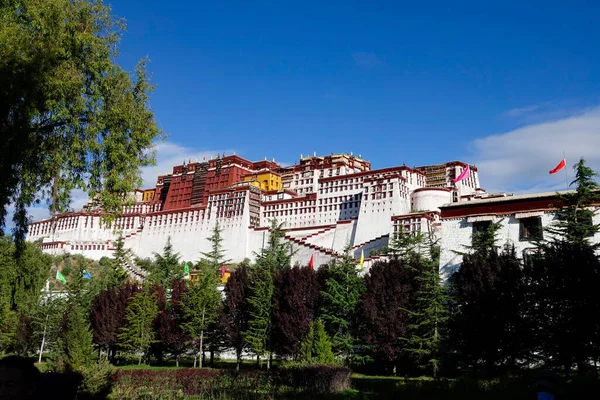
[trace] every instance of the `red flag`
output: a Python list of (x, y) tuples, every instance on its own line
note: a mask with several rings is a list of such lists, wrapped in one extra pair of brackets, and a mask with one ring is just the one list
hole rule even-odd
[(314, 270), (314, 254), (312, 254), (308, 264), (309, 269)]
[(224, 277), (225, 273), (225, 267), (223, 264), (221, 270), (222, 277)]
[(550, 171), (549, 170), (549, 174), (554, 174), (561, 170), (562, 169), (566, 166), (566, 160), (563, 158), (562, 160), (555, 168)]

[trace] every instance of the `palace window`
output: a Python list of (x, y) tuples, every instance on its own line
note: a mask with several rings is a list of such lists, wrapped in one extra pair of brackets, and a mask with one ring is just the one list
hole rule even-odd
[(543, 237), (543, 233), (541, 217), (532, 217), (520, 219), (520, 241), (526, 241), (541, 240)]
[(477, 236), (482, 234), (486, 232), (490, 227), (492, 222), (490, 221), (475, 221), (477, 222), (473, 222), (473, 228), (472, 237), (474, 240)]

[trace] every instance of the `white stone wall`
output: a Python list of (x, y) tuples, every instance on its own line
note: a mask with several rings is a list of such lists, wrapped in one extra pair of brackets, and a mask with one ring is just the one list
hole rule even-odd
[[(456, 253), (457, 251), (462, 252), (468, 252), (468, 247), (472, 242), (473, 223), (467, 221), (468, 217), (458, 218), (442, 219), (441, 226), (441, 237), (440, 244), (441, 248), (440, 261), (440, 273), (445, 280), (455, 271), (459, 268), (462, 261), (462, 255)], [(497, 244), (502, 245), (507, 244), (514, 245), (518, 256), (522, 258), (524, 250), (534, 248), (534, 245), (530, 241), (520, 240), (520, 220), (515, 218), (515, 214), (499, 216), (495, 221), (501, 225), (497, 236)], [(545, 212), (542, 217), (542, 226), (546, 227), (556, 222), (555, 216), (555, 212)], [(600, 234), (596, 234), (592, 241), (600, 244)], [(594, 217), (594, 223), (600, 223), (600, 216), (597, 212)], [(544, 231), (544, 238), (548, 238), (548, 233)]]

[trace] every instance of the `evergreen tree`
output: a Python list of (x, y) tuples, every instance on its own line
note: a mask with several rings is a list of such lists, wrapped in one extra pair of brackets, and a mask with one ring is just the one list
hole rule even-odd
[(335, 364), (335, 357), (333, 353), (331, 340), (325, 330), (323, 323), (319, 320), (314, 320), (309, 326), (309, 328), (305, 338), (300, 345), (299, 357), (299, 361), (304, 363), (324, 365), (325, 364)]
[(211, 252), (202, 252), (202, 262), (206, 263), (215, 271), (220, 271), (221, 267), (230, 260), (225, 259), (225, 251), (223, 248), (223, 239), (221, 235), (222, 231), (217, 221), (213, 230), (212, 235), (208, 239), (211, 245)]
[[(202, 357), (204, 349), (204, 345), (205, 335), (209, 326), (217, 321), (219, 316), (219, 309), (221, 305), (221, 297), (218, 287), (218, 277), (216, 271), (207, 265), (201, 265), (197, 277), (197, 281), (191, 283), (183, 296), (183, 311), (185, 320), (184, 329), (198, 345), (197, 357), (199, 360), (199, 367), (202, 368)], [(196, 366), (196, 360), (193, 365)]]
[(418, 289), (413, 307), (409, 314), (409, 328), (408, 339), (405, 345), (407, 352), (415, 357), (418, 364), (426, 367), (431, 366), (433, 377), (436, 379), (440, 361), (439, 353), (442, 341), (442, 337), (448, 318), (448, 305), (449, 299), (446, 289), (442, 284), (439, 272), (439, 247), (434, 245), (430, 249), (431, 259), (423, 259), (416, 277)]
[(575, 193), (557, 194), (562, 205), (557, 214), (558, 222), (552, 226), (546, 228), (550, 233), (555, 235), (554, 241), (564, 241), (597, 248), (600, 244), (591, 244), (589, 240), (593, 236), (600, 231), (600, 225), (593, 223), (594, 210), (590, 207), (596, 205), (600, 202), (600, 187), (595, 179), (599, 174), (586, 165), (585, 159), (581, 158), (579, 162), (574, 166), (575, 174), (575, 179), (570, 185), (577, 185)]
[(68, 310), (67, 315), (67, 328), (64, 337), (64, 342), (66, 353), (66, 358), (68, 365), (71, 370), (80, 370), (91, 365), (95, 361), (92, 339), (92, 333), (83, 309), (78, 305), (72, 304)]
[(148, 281), (154, 284), (162, 285), (166, 287), (170, 287), (173, 281), (183, 278), (183, 268), (179, 260), (180, 258), (179, 253), (174, 253), (170, 237), (169, 236), (163, 250), (163, 254), (154, 253), (155, 261), (148, 277), (147, 276)]
[(280, 269), (291, 266), (291, 261), (293, 254), (289, 242), (284, 241), (285, 234), (283, 231), (283, 223), (279, 224), (276, 219), (273, 219), (270, 226), (267, 247), (262, 250), (260, 254), (256, 254), (256, 264), (266, 266), (270, 271), (273, 276)]
[(357, 308), (364, 289), (364, 280), (358, 274), (355, 261), (350, 255), (349, 249), (347, 249), (342, 261), (336, 261), (329, 269), (329, 277), (326, 282), (326, 288), (322, 293), (323, 301), (320, 311), (321, 317), (325, 325), (326, 330), (332, 339), (334, 352), (339, 355), (348, 363), (357, 355), (358, 339), (355, 330), (356, 324)]
[[(267, 354), (271, 351), (270, 341), (272, 325), (272, 304), (274, 289), (273, 277), (271, 271), (272, 264), (268, 265), (255, 265), (250, 268), (248, 273), (250, 283), (248, 300), (249, 318), (247, 330), (243, 334), (244, 340), (249, 348), (259, 359)], [(267, 368), (271, 367), (268, 363)]]
[(111, 267), (112, 267), (112, 272), (110, 277), (108, 281), (109, 286), (115, 286), (120, 287), (124, 282), (128, 280), (127, 266), (131, 257), (131, 253), (130, 249), (125, 248), (122, 233), (120, 233), (115, 243), (115, 249), (113, 256)]
[(284, 242), (283, 224), (279, 224), (274, 218), (271, 223), (267, 248), (262, 250), (260, 254), (256, 254), (257, 263), (249, 269), (249, 276), (250, 284), (248, 300), (249, 313), (250, 317), (247, 330), (243, 334), (245, 341), (254, 354), (256, 354), (260, 363), (261, 357), (269, 354), (267, 368), (270, 368), (270, 357), (272, 353), (272, 316), (275, 275), (281, 270), (290, 266), (292, 255), (289, 242)]
[(600, 201), (600, 189), (595, 179), (599, 175), (588, 167), (583, 158), (574, 166), (576, 178), (571, 184), (577, 184), (576, 191), (558, 196), (562, 205), (557, 214), (558, 222), (547, 228), (550, 235), (549, 240), (538, 242), (539, 252), (531, 256), (525, 266), (525, 271), (529, 292), (527, 308), (533, 334), (531, 352), (548, 363), (563, 367), (567, 376), (575, 363), (580, 374), (585, 374), (600, 357), (600, 322), (595, 318), (590, 318), (600, 306), (600, 301), (595, 294), (597, 288), (600, 284), (600, 261), (597, 256), (598, 244), (593, 244), (589, 241), (600, 229), (599, 225), (593, 223), (594, 208)]
[(155, 333), (153, 330), (153, 322), (158, 314), (158, 308), (155, 297), (149, 288), (144, 289), (144, 290), (133, 295), (126, 310), (126, 323), (118, 336), (119, 342), (122, 347), (140, 355), (138, 363), (141, 364), (144, 356), (148, 351), (155, 338)]
[(248, 302), (250, 281), (248, 271), (250, 265), (246, 263), (239, 266), (231, 275), (224, 288), (225, 299), (221, 323), (221, 328), (225, 333), (227, 343), (234, 348), (236, 355), (236, 369), (239, 371), (242, 355), (247, 345), (244, 339), (244, 333), (248, 330), (249, 317), (249, 306)]

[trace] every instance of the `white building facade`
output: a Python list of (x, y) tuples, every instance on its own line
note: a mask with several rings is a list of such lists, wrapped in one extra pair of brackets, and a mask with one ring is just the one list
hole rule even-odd
[(129, 207), (109, 226), (103, 220), (101, 211), (92, 207), (31, 223), (27, 240), (38, 241), (44, 251), (56, 254), (65, 252), (83, 255), (96, 260), (113, 255), (115, 241), (121, 233), (126, 246), (138, 257), (145, 258), (161, 252), (168, 238), (183, 260), (197, 261), (201, 253), (209, 251), (208, 239), (217, 223), (222, 230), (223, 244), (228, 258), (237, 263), (246, 258), (253, 259), (268, 239), (270, 223), (274, 219), (283, 224), (286, 235), (285, 240), (289, 242), (294, 253), (293, 261), (306, 265), (312, 256), (317, 266), (329, 262), (349, 247), (357, 259), (364, 252), (366, 266), (370, 264), (369, 252), (388, 244), (390, 238), (397, 230), (440, 232), (440, 206), (481, 193), (476, 166), (469, 166), (472, 175), (466, 181), (453, 185), (452, 180), (468, 165), (461, 162), (453, 162), (431, 167), (411, 167), (403, 166), (372, 170), (369, 163), (352, 155), (342, 155), (303, 157), (296, 166), (277, 169), (276, 173), (281, 176), (283, 189), (278, 191), (266, 191), (247, 182), (236, 182), (228, 187), (207, 191), (204, 204), (163, 210), (164, 199), (158, 195), (163, 183), (171, 178), (167, 175), (159, 177), (156, 199), (144, 202), (141, 193), (135, 205)]

